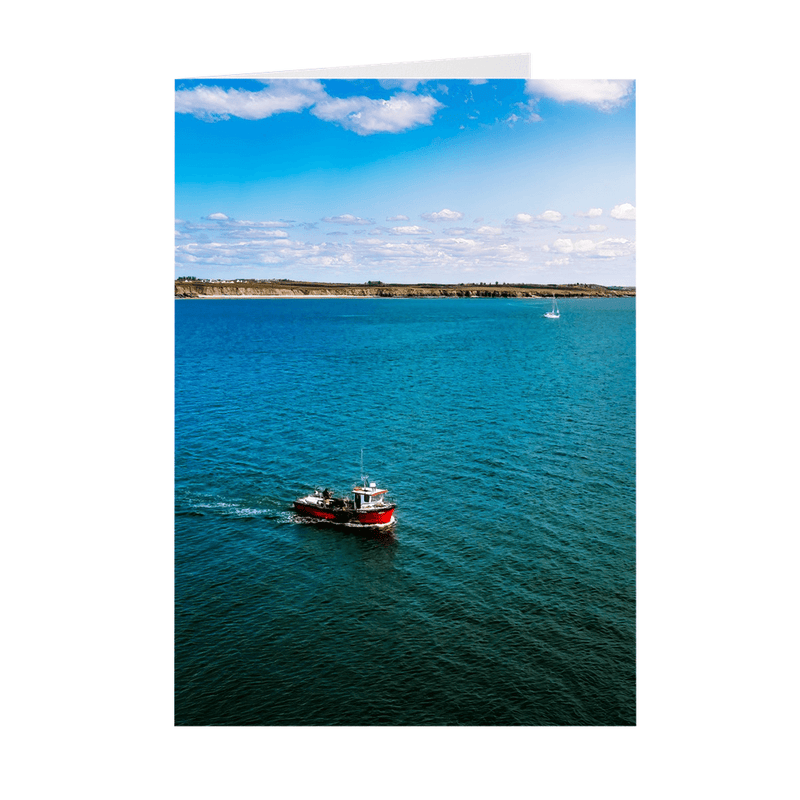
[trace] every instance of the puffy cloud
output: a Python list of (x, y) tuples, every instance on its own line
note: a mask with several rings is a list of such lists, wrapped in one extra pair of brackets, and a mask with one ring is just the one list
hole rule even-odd
[(594, 247), (594, 243), (587, 239), (574, 241), (570, 239), (560, 238), (553, 243), (553, 248), (559, 252), (564, 253), (583, 253), (590, 252)]
[(350, 214), (338, 215), (340, 216), (322, 218), (324, 222), (331, 223), (351, 225), (371, 225), (375, 224), (375, 220), (363, 219)]
[(430, 125), (436, 111), (444, 105), (431, 96), (413, 94), (402, 92), (387, 100), (364, 97), (334, 98), (328, 96), (314, 105), (310, 113), (323, 120), (333, 122), (360, 135), (367, 135), (382, 132), (397, 133), (422, 125)]
[(563, 219), (563, 216), (560, 212), (552, 210), (547, 210), (540, 214), (535, 219), (550, 222), (557, 222)]
[(590, 232), (601, 232), (607, 230), (607, 226), (600, 224), (590, 224), (588, 227)]
[(562, 220), (563, 216), (560, 212), (549, 209), (540, 214), (534, 215), (523, 212), (516, 214), (509, 222), (524, 225), (534, 225), (538, 221), (549, 222), (554, 223)]
[(327, 96), (319, 81), (276, 81), (263, 90), (253, 91), (234, 89), (225, 90), (220, 87), (200, 85), (190, 89), (177, 90), (175, 94), (175, 109), (177, 113), (189, 113), (202, 120), (211, 122), (228, 119), (233, 116), (248, 120), (260, 120), (278, 113), (299, 112), (311, 106), (320, 99)]
[[(560, 253), (593, 258), (614, 258), (633, 254), (635, 250), (635, 243), (624, 238), (610, 238), (597, 242), (587, 239), (574, 240), (566, 238), (559, 238), (553, 242), (552, 248)], [(551, 247), (546, 245), (542, 249), (546, 252), (550, 251)]]
[(412, 226), (400, 226), (391, 228), (392, 233), (399, 235), (407, 234), (411, 234), (415, 235), (420, 234), (429, 234), (433, 231), (414, 225)]
[(222, 213), (214, 213), (207, 216), (206, 219), (211, 220), (218, 220), (225, 221), (230, 219), (228, 216)]
[(628, 203), (622, 203), (624, 204), (616, 205), (610, 212), (610, 216), (616, 219), (623, 220), (636, 220), (636, 210), (634, 206)]
[(176, 264), (196, 264), (200, 266), (226, 266), (239, 265), (257, 260), (257, 254), (251, 243), (229, 243), (213, 242), (203, 243), (194, 242), (176, 246)]
[(574, 216), (581, 217), (586, 217), (593, 218), (598, 217), (602, 215), (602, 208), (591, 208), (586, 212), (575, 212)]
[(437, 222), (445, 220), (450, 221), (462, 220), (464, 216), (462, 212), (453, 211), (446, 208), (439, 212), (424, 213), (420, 215), (421, 218), (431, 222)]
[(635, 251), (635, 242), (624, 238), (609, 238), (597, 243), (595, 249), (597, 256), (605, 258), (613, 258), (633, 254)]
[(398, 215), (396, 216), (388, 217), (387, 216), (386, 221), (409, 221), (409, 217), (404, 215)]
[(475, 233), (479, 235), (492, 235), (490, 236), (498, 235), (503, 233), (503, 229), (498, 227), (486, 226), (480, 226)]
[(427, 82), (419, 79), (379, 79), (378, 82), (381, 87), (385, 89), (390, 89), (399, 88), (405, 91), (411, 92), (415, 91), (419, 83)]
[(538, 97), (545, 97), (561, 103), (574, 102), (589, 105), (605, 112), (610, 112), (627, 104), (634, 95), (634, 80), (569, 79), (553, 80), (529, 79), (526, 83), (526, 93)]
[[(228, 119), (233, 116), (248, 120), (260, 120), (280, 113), (293, 112), (298, 113), (308, 108), (315, 117), (337, 124), (360, 135), (367, 135), (380, 132), (397, 133), (422, 125), (432, 124), (433, 115), (444, 105), (430, 95), (417, 95), (407, 91), (400, 92), (387, 100), (360, 96), (344, 98), (335, 98), (327, 94), (321, 82), (314, 80), (284, 80), (270, 80), (264, 90), (254, 91), (201, 85), (188, 89), (177, 90), (175, 94), (175, 109), (177, 113), (188, 113), (204, 121), (212, 122)], [(389, 82), (413, 90), (419, 81)]]

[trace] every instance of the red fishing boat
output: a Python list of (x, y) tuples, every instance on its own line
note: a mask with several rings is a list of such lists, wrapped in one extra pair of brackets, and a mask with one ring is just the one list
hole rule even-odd
[(354, 486), (350, 497), (337, 497), (328, 489), (317, 489), (311, 494), (301, 497), (294, 501), (294, 508), (299, 515), (313, 518), (331, 523), (366, 528), (382, 528), (393, 524), (396, 505), (388, 501), (386, 497), (388, 490), (378, 488), (374, 482), (370, 482), (367, 476), (362, 475), (361, 484)]

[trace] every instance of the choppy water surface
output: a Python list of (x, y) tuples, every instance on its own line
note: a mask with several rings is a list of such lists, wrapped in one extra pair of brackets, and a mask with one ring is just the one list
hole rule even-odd
[[(229, 299), (176, 301), (175, 721), (182, 725), (635, 725), (635, 299), (564, 299), (559, 321), (542, 318), (550, 301), (511, 299)], [(315, 485), (347, 491), (358, 478), (362, 447), (367, 471), (399, 504), (394, 531), (378, 535), (295, 521), (290, 502)]]

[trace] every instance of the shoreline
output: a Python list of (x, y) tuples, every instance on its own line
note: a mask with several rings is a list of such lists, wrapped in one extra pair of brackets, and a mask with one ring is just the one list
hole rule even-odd
[[(175, 296), (175, 300), (190, 300), (243, 299), (267, 299), (271, 300), (288, 299), (368, 299), (391, 300), (424, 299), (477, 299), (542, 300), (550, 301), (552, 297), (544, 296), (506, 296), (501, 298), (460, 296), (426, 295), (405, 295), (391, 296), (369, 295), (332, 295), (328, 294), (280, 295), (255, 294), (249, 295), (209, 295), (194, 296)], [(635, 297), (635, 293), (624, 295), (589, 295), (571, 299), (587, 299), (591, 298), (608, 299), (615, 297)]]
[(636, 287), (607, 287), (594, 284), (543, 285), (429, 284), (329, 284), (309, 282), (269, 281), (209, 281), (194, 279), (176, 280), (174, 295), (176, 299), (264, 298), (268, 299), (295, 298), (331, 298), (335, 299), (354, 298), (404, 299), (423, 298), (462, 298), (549, 299), (554, 296), (558, 299), (577, 297), (636, 297)]
[(195, 296), (180, 296), (176, 295), (175, 299), (207, 299), (211, 300), (216, 299), (316, 299), (323, 298), (340, 299), (344, 298), (363, 299), (409, 299), (408, 297), (400, 296), (360, 295), (338, 294), (287, 294), (283, 295), (279, 294), (203, 294)]
[[(424, 299), (496, 299), (519, 300), (540, 300), (551, 301), (551, 296), (540, 296), (532, 295), (528, 296), (506, 295), (500, 297), (492, 296), (421, 295), (406, 295), (386, 296), (382, 295), (322, 294), (290, 294), (286, 295), (268, 294), (206, 294), (193, 296), (187, 295), (173, 297), (176, 300), (259, 299), (275, 300), (288, 299), (366, 299), (393, 300)], [(626, 293), (628, 294), (590, 295), (561, 297), (558, 299), (588, 299), (592, 298), (607, 299), (615, 297), (635, 297), (635, 293)]]

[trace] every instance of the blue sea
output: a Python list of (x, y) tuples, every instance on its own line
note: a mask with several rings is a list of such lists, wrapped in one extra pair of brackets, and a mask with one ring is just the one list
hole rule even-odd
[[(182, 726), (628, 726), (636, 723), (635, 368), (635, 298), (563, 299), (560, 320), (545, 319), (549, 299), (179, 299), (175, 304), (175, 724)], [(360, 476), (362, 449), (365, 471), (398, 505), (393, 529), (375, 534), (296, 520), (291, 501), (317, 486), (348, 492)]]

